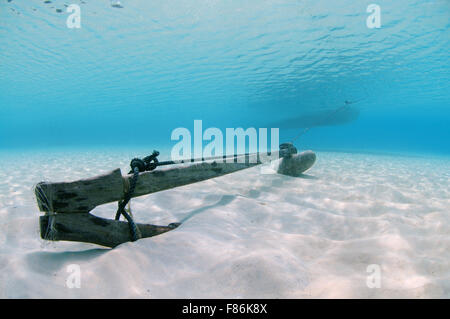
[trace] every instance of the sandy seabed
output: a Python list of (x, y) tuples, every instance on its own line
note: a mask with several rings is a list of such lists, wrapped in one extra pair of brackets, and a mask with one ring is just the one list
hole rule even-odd
[[(70, 242), (48, 242), (40, 239), (38, 224), (39, 212), (31, 189), (39, 181), (68, 181), (95, 176), (120, 166), (125, 174), (129, 159), (143, 152), (87, 152), (0, 153), (0, 297), (7, 298), (337, 298), (450, 298), (450, 159), (445, 157), (414, 157), (318, 152), (316, 164), (301, 179), (274, 174), (261, 174), (257, 167), (207, 181), (133, 199), (132, 207), (136, 221), (164, 225), (174, 222), (184, 222), (178, 229), (159, 236), (121, 245), (113, 250), (90, 244)], [(79, 264), (81, 272), (81, 288), (67, 288), (68, 265)], [(117, 204), (108, 204), (96, 208), (92, 213), (113, 219)], [(369, 265), (378, 265), (380, 272), (380, 288), (371, 288), (366, 283), (374, 278)]]

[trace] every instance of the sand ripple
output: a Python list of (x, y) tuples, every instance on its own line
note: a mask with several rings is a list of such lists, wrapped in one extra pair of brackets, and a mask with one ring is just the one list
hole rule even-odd
[[(101, 152), (103, 153), (36, 154), (31, 162), (27, 156), (1, 157), (0, 177), (5, 182), (0, 185), (0, 274), (0, 297), (57, 297), (66, 298), (85, 297), (208, 298), (213, 297), (248, 298), (269, 297), (280, 298), (339, 297), (450, 298), (450, 196), (449, 181), (450, 161), (445, 158), (428, 158), (336, 153), (318, 153), (318, 163), (302, 178), (293, 178), (277, 175), (261, 175), (257, 168), (133, 200), (132, 207), (138, 221), (162, 224), (183, 220), (183, 225), (175, 231), (156, 237), (122, 245), (114, 250), (103, 249), (94, 245), (62, 242), (45, 244), (40, 240), (37, 228), (38, 212), (31, 191), (34, 184), (42, 180), (68, 180), (91, 176), (119, 165), (125, 171), (130, 152)], [(65, 285), (68, 264), (81, 265), (83, 286), (79, 289), (68, 289)], [(367, 267), (373, 263), (381, 268), (381, 288), (367, 287)], [(110, 203), (94, 210), (97, 215), (112, 217), (116, 206)], [(26, 172), (14, 170), (17, 165), (30, 168)]]

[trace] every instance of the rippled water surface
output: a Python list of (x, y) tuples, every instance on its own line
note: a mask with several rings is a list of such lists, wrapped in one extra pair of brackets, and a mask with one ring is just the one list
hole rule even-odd
[[(381, 29), (369, 29), (366, 24), (368, 1), (303, 1), (275, 0), (265, 1), (163, 0), (123, 0), (120, 7), (111, 5), (117, 1), (69, 0), (36, 1), (0, 0), (0, 147), (48, 147), (141, 144), (151, 148), (171, 145), (170, 132), (178, 126), (192, 128), (194, 119), (202, 119), (205, 127), (280, 127), (282, 140), (290, 140), (302, 128), (320, 125), (301, 137), (299, 145), (315, 149), (424, 152), (449, 153), (450, 89), (450, 2), (446, 0), (395, 1), (377, 0), (381, 10)], [(68, 29), (66, 6), (75, 3), (81, 7), (81, 29)], [(345, 101), (355, 102), (349, 111), (328, 118), (327, 114), (344, 105)]]

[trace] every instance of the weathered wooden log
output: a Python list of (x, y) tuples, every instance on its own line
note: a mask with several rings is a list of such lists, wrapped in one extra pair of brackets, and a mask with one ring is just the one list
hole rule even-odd
[[(52, 183), (44, 182), (37, 184), (35, 192), (40, 211), (64, 213), (73, 213), (88, 212), (100, 205), (121, 200), (128, 189), (132, 175), (122, 176), (119, 168), (109, 173), (92, 178), (71, 182)], [(140, 173), (133, 197), (149, 194), (221, 176), (267, 162), (271, 159), (258, 156), (239, 163), (216, 162), (218, 161), (176, 165), (172, 167), (159, 169), (148, 172)], [(277, 172), (284, 175), (297, 176), (311, 167), (315, 161), (315, 154), (311, 151), (306, 151), (302, 153), (279, 159)]]
[[(35, 193), (40, 211), (49, 212), (67, 213), (88, 212), (97, 206), (107, 203), (121, 200), (128, 190), (132, 175), (121, 176), (120, 168), (106, 174), (92, 178), (73, 182), (50, 183), (42, 182), (36, 185)], [(242, 158), (235, 158), (233, 163), (215, 161), (174, 165), (170, 167), (158, 169), (153, 171), (140, 173), (136, 187), (132, 197), (135, 197), (173, 188), (221, 176), (267, 162), (279, 155), (275, 151), (272, 156), (261, 156), (257, 154), (251, 154)]]
[[(93, 215), (89, 213), (76, 213), (72, 214), (63, 214), (45, 215), (40, 217), (40, 234), (43, 239), (58, 241), (71, 241), (91, 243), (113, 248), (121, 244), (132, 240), (128, 223), (124, 221), (120, 221), (102, 218)], [(141, 234), (141, 239), (158, 235), (174, 229), (180, 225), (179, 223), (173, 223), (166, 226), (159, 226), (147, 224), (141, 224), (137, 224)]]
[(49, 212), (69, 213), (88, 212), (102, 204), (117, 201), (123, 197), (124, 191), (124, 182), (120, 168), (106, 174), (87, 179), (71, 182), (62, 182), (54, 183), (42, 182), (37, 184), (35, 188), (35, 193), (40, 211)]

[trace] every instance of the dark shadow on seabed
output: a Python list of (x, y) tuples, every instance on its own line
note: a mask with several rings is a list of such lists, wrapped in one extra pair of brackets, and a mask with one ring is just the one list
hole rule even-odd
[(207, 210), (211, 208), (219, 207), (220, 206), (224, 206), (232, 202), (236, 197), (235, 195), (225, 195), (221, 197), (221, 198), (218, 202), (212, 205), (205, 206), (194, 210), (189, 213), (181, 220), (180, 221), (181, 224), (185, 222), (194, 216)]
[(88, 261), (96, 258), (111, 250), (112, 249), (100, 248), (95, 248), (97, 249), (92, 249), (80, 251), (62, 252), (37, 252), (31, 253), (26, 256), (26, 261), (30, 268), (39, 273), (46, 273), (58, 271), (60, 269), (67, 263), (76, 263), (82, 261)]
[(263, 186), (260, 190), (254, 189), (250, 189), (247, 196), (241, 194), (233, 195), (223, 195), (217, 203), (199, 208), (192, 211), (179, 221), (180, 224), (183, 224), (194, 216), (207, 210), (213, 208), (227, 205), (233, 201), (237, 196), (241, 196), (245, 197), (254, 198), (254, 199), (258, 198), (262, 190), (268, 190), (272, 187), (280, 187), (283, 182), (283, 178), (287, 177), (288, 178), (299, 178), (312, 179), (317, 180), (318, 178), (314, 176), (305, 174), (301, 174), (295, 177), (284, 176), (280, 176), (272, 181), (271, 186)]
[(246, 195), (242, 194), (238, 194), (237, 196), (240, 196), (248, 198), (256, 199), (260, 197), (262, 191), (263, 192), (271, 192), (272, 189), (283, 186), (283, 182), (288, 179), (295, 179), (299, 178), (304, 179), (319, 180), (319, 178), (315, 176), (306, 174), (300, 174), (297, 176), (290, 176), (278, 174), (274, 174), (275, 178), (271, 181), (270, 185), (261, 186), (257, 188), (249, 189)]
[(295, 177), (299, 178), (308, 179), (316, 180), (319, 180), (319, 178), (315, 176), (306, 174), (300, 174), (301, 175)]

